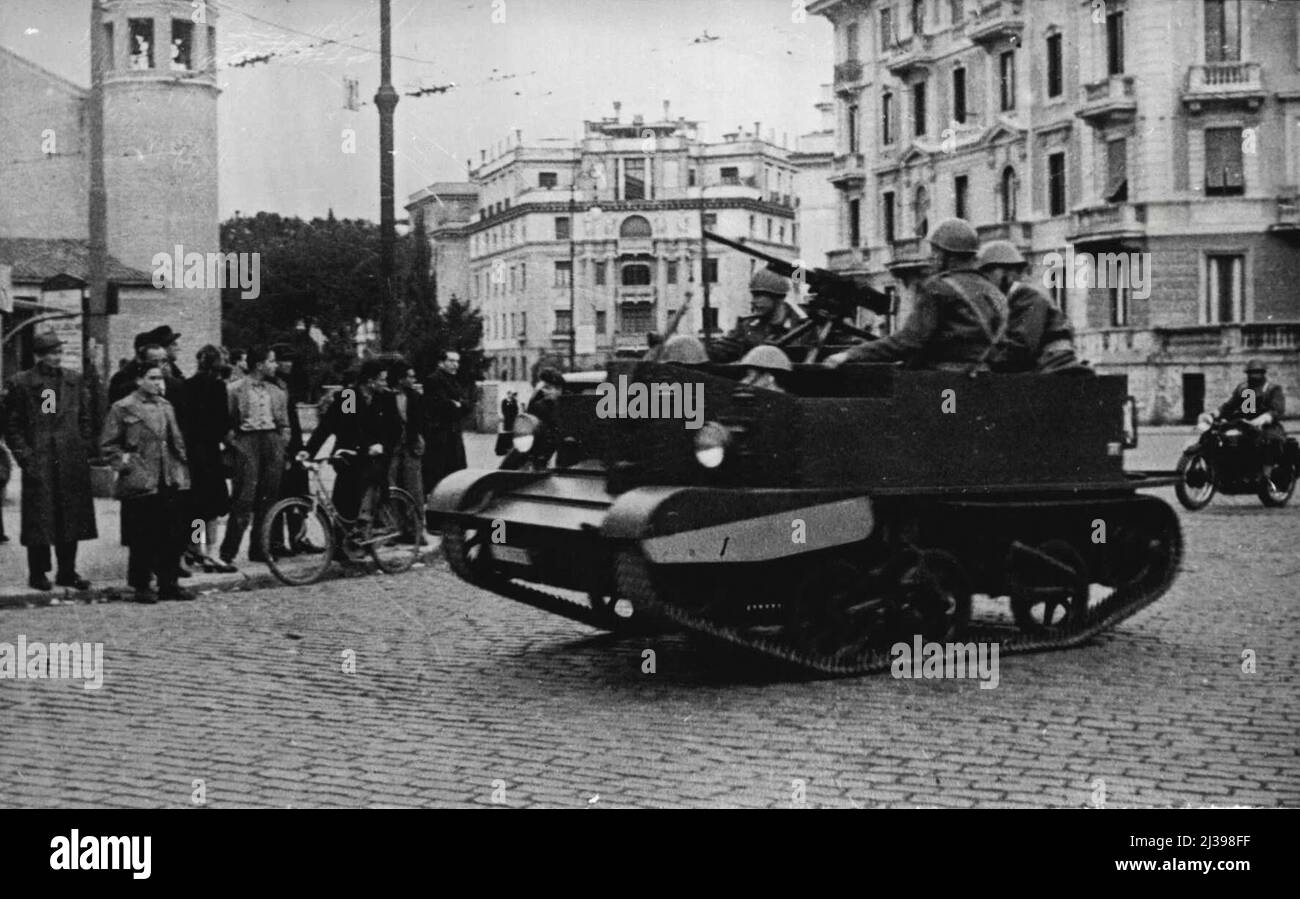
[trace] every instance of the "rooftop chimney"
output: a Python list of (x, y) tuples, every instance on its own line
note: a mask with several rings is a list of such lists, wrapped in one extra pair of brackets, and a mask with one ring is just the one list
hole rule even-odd
[(486, 149), (480, 149), (480, 159), (481, 163), (486, 163), (486, 153), (487, 153)]
[(515, 142), (516, 146), (521, 146), (522, 142), (522, 131), (519, 127), (514, 129), (515, 138)]
[(665, 121), (671, 121), (670, 112), (670, 100), (663, 100), (663, 117)]
[(614, 117), (615, 123), (621, 122), (621, 101), (616, 100), (613, 104), (614, 110)]
[(761, 122), (756, 120), (754, 123), (753, 137), (758, 140), (761, 140), (761, 129), (760, 131)]

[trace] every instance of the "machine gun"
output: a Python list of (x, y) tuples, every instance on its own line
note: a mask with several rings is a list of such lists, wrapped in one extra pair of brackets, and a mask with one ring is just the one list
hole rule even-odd
[(869, 284), (865, 275), (843, 275), (825, 269), (800, 266), (704, 229), (703, 235), (706, 239), (722, 244), (765, 262), (768, 268), (778, 274), (807, 284), (813, 295), (804, 307), (809, 316), (802, 323), (774, 342), (788, 353), (797, 346), (805, 346), (804, 338), (811, 331), (815, 337), (803, 361), (814, 362), (830, 347), (847, 345), (857, 340), (873, 340), (876, 336), (852, 325), (858, 308), (865, 308), (877, 314), (888, 314), (892, 309), (892, 297)]

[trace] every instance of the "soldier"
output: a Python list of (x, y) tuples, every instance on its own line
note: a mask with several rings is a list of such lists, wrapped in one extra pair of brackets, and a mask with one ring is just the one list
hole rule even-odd
[(1007, 322), (1007, 303), (1000, 291), (976, 270), (974, 263), (979, 243), (974, 229), (962, 219), (948, 219), (937, 226), (928, 238), (936, 255), (937, 273), (919, 285), (913, 312), (901, 329), (890, 336), (856, 346), (826, 358), (825, 365), (836, 367), (846, 362), (886, 362), (903, 361), (911, 367), (972, 372), (987, 367), (987, 361), (1000, 341)]
[(784, 301), (790, 287), (789, 280), (764, 267), (756, 271), (750, 280), (751, 315), (739, 319), (732, 331), (712, 343), (709, 354), (712, 361), (725, 363), (737, 360), (754, 347), (774, 341), (795, 327), (796, 323)]
[(76, 572), (77, 542), (97, 538), (89, 465), (89, 449), (93, 444), (91, 412), (81, 376), (62, 367), (62, 340), (51, 332), (34, 336), (35, 367), (15, 376), (6, 395), (7, 422), (4, 435), (22, 472), (20, 543), (27, 548), (30, 587), (44, 591), (54, 589), (48, 577), (53, 546), (57, 560), (55, 584), (85, 591), (91, 583)]
[(1285, 416), (1285, 396), (1282, 384), (1268, 381), (1266, 365), (1260, 360), (1250, 359), (1245, 369), (1247, 380), (1237, 385), (1231, 397), (1220, 407), (1219, 418), (1241, 418), (1248, 425), (1258, 429), (1257, 441), (1263, 452), (1264, 464), (1270, 468), (1279, 460), (1285, 441), (1285, 430), (1280, 420)]
[(786, 392), (783, 383), (783, 378), (794, 370), (788, 356), (778, 347), (765, 345), (752, 348), (737, 365), (746, 368), (746, 372), (740, 383), (744, 385), (782, 393)]
[(1029, 263), (1016, 247), (1008, 241), (992, 241), (981, 248), (976, 259), (976, 267), (1008, 298), (1009, 320), (1002, 342), (989, 361), (995, 371), (1022, 372), (1054, 370), (1077, 363), (1073, 353), (1072, 332), (1068, 320), (1042, 293), (1024, 280)]

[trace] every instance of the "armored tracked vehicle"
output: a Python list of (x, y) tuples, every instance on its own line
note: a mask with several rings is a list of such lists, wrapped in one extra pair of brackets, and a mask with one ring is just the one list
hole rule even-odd
[(1124, 472), (1123, 450), (1136, 443), (1136, 421), (1123, 376), (985, 375), (907, 370), (881, 365), (794, 365), (784, 393), (744, 386), (734, 367), (612, 363), (604, 382), (658, 393), (662, 398), (702, 390), (704, 421), (636, 416), (631, 404), (609, 417), (608, 397), (590, 388), (560, 397), (555, 418), (561, 466), (540, 472), (462, 470), (439, 483), (432, 502), (443, 520), (443, 551), (456, 574), (480, 588), (602, 629), (679, 628), (826, 676), (888, 670), (896, 642), (997, 641), (1002, 654), (1076, 645), (1118, 623), (1163, 595), (1176, 575), (1183, 547), (1178, 519), (1167, 503), (1139, 491), (1172, 483), (1174, 479)]

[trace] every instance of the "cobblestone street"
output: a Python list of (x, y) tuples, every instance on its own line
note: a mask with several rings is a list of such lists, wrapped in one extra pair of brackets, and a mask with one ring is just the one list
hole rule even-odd
[[(409, 805), (622, 806), (806, 806), (1182, 806), (1187, 803), (1286, 805), (1300, 804), (1300, 688), (1296, 675), (1300, 517), (1294, 509), (1270, 513), (1245, 498), (1218, 500), (1205, 512), (1183, 516), (1188, 548), (1184, 572), (1166, 598), (1083, 650), (1003, 658), (998, 688), (981, 691), (975, 681), (894, 680), (886, 675), (839, 681), (776, 681), (713, 656), (705, 646), (682, 638), (616, 639), (477, 591), (454, 579), (441, 560), (401, 577), (344, 578), (313, 589), (264, 589), (146, 607), (116, 602), (0, 610), (0, 640), (104, 642), (103, 688), (88, 692), (79, 681), (0, 680), (0, 802), (7, 806), (190, 806), (198, 794), (211, 806), (405, 806)], [(642, 651), (657, 651), (657, 673), (642, 674)], [(1245, 649), (1255, 651), (1257, 673), (1241, 671)], [(355, 675), (343, 670), (355, 653)]]

